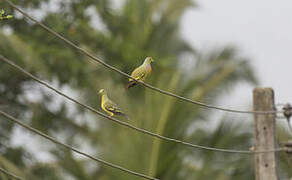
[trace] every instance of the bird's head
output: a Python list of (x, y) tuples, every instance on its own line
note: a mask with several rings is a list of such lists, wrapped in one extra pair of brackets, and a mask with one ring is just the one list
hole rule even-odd
[(98, 93), (99, 94), (103, 95), (104, 93), (105, 95), (105, 90), (104, 89), (100, 89)]
[(151, 64), (151, 62), (155, 62), (154, 61), (152, 57), (146, 57), (144, 61), (144, 63), (149, 64)]

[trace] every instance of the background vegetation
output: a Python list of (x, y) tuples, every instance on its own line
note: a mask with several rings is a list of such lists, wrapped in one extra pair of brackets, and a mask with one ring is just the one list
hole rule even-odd
[[(197, 4), (190, 0), (126, 0), (121, 3), (105, 0), (91, 1), (93, 0), (71, 1), (26, 0), (13, 2), (47, 25), (110, 64), (128, 73), (141, 63), (146, 56), (151, 56), (155, 59), (152, 75), (148, 82), (160, 88), (171, 91), (189, 98), (210, 103), (214, 103), (239, 83), (248, 83), (254, 86), (258, 83), (248, 59), (241, 56), (239, 51), (232, 47), (221, 47), (202, 52), (191, 46), (180, 34), (180, 22), (184, 13), (188, 8), (196, 8)], [(215, 116), (213, 111), (207, 111), (154, 92), (141, 86), (125, 91), (127, 79), (99, 65), (91, 62), (84, 56), (11, 9), (6, 3), (0, 1), (0, 7), (15, 15), (14, 19), (0, 22), (0, 53), (26, 69), (79, 100), (100, 110), (97, 91), (102, 88), (107, 89), (110, 97), (116, 101), (130, 116), (131, 124), (165, 136), (184, 140), (197, 144), (215, 147), (235, 149), (246, 149), (252, 146), (252, 124), (241, 121), (232, 121), (233, 116), (220, 113)], [(120, 126), (92, 114), (77, 106), (66, 101), (5, 64), (0, 63), (0, 108), (36, 128), (55, 137), (104, 159), (130, 169), (163, 179), (216, 179), (220, 180), (237, 179), (253, 179), (253, 157), (239, 154), (225, 154), (195, 150), (179, 145), (162, 141)], [(61, 148), (47, 144), (46, 140), (32, 136), (38, 147), (46, 144), (44, 149), (52, 158), (48, 161), (40, 161), (29, 149), (22, 146), (12, 146), (19, 128), (4, 118), (0, 116), (0, 166), (28, 179), (39, 179), (56, 180), (60, 179), (105, 180), (140, 179), (116, 170), (102, 166), (98, 166), (93, 162), (75, 155)], [(285, 178), (292, 175), (285, 154), (280, 154), (280, 177)], [(287, 135), (280, 130), (279, 138), (286, 139)], [(0, 179), (9, 179), (4, 175), (0, 174)], [(187, 57), (192, 62), (186, 62)]]

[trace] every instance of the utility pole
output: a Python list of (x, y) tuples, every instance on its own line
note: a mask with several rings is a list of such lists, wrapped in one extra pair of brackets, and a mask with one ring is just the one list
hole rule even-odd
[[(254, 150), (257, 151), (271, 150), (276, 149), (275, 126), (275, 120), (276, 114), (254, 114), (254, 135), (255, 141), (254, 146)], [(278, 180), (277, 176), (276, 165), (276, 156), (275, 152), (269, 152), (267, 153), (259, 153), (255, 154), (255, 180)], [(273, 89), (269, 88), (255, 88), (253, 92), (253, 97), (254, 111), (271, 111), (275, 110), (274, 99), (274, 93)]]

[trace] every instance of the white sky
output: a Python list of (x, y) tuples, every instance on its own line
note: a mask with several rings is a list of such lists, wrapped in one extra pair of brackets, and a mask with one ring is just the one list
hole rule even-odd
[[(292, 102), (292, 94), (291, 75), (289, 72), (292, 68), (292, 0), (255, 0), (198, 0), (199, 9), (191, 9), (185, 14), (182, 25), (182, 32), (187, 39), (196, 47), (206, 49), (206, 47), (220, 46), (224, 45), (233, 44), (239, 47), (243, 54), (251, 59), (256, 71), (262, 86), (266, 86), (273, 87), (276, 93), (276, 102)], [(244, 90), (240, 89), (240, 94), (244, 99), (246, 96), (251, 97), (252, 87), (244, 87)]]

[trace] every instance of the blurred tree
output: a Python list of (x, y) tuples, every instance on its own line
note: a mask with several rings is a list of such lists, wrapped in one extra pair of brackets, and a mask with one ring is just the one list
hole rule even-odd
[[(128, 73), (141, 63), (146, 56), (152, 56), (155, 60), (153, 73), (148, 82), (160, 88), (169, 90), (193, 99), (213, 103), (238, 83), (246, 82), (254, 84), (258, 83), (249, 64), (232, 46), (204, 52), (197, 51), (181, 37), (179, 29), (182, 16), (187, 9), (196, 5), (192, 0), (126, 0), (122, 2), (106, 0), (93, 1), (29, 0), (13, 2), (83, 48), (100, 57), (105, 61)], [(15, 18), (9, 21), (0, 21), (0, 53), (13, 60), (18, 64), (83, 102), (99, 108), (98, 89), (105, 88), (109, 93), (130, 116), (133, 125), (170, 137), (210, 146), (239, 149), (251, 146), (251, 133), (246, 125), (239, 124), (231, 124), (228, 117), (220, 117), (210, 120), (213, 113), (154, 92), (139, 86), (128, 91), (124, 89), (127, 79), (99, 65), (88, 62), (88, 58), (84, 56), (24, 17), (15, 11)], [(136, 171), (163, 179), (253, 179), (252, 157), (229, 154), (225, 156), (212, 152), (198, 151), (175, 144), (162, 141), (125, 128), (104, 120), (99, 121), (99, 117), (95, 116), (79, 107), (65, 101), (2, 62), (0, 68), (0, 108), (21, 119), (26, 120), (34, 127), (70, 143), (105, 159)], [(55, 161), (45, 163), (37, 162), (29, 163), (22, 158), (30, 150), (7, 147), (1, 147), (0, 165), (19, 173), (25, 170), (23, 175), (31, 179), (81, 179), (85, 180), (98, 179), (104, 180), (115, 179), (140, 179), (113, 169), (97, 165), (93, 162), (77, 157), (61, 148), (52, 146), (46, 151), (54, 157)], [(0, 141), (10, 144), (15, 127), (12, 123), (0, 117)], [(213, 128), (200, 128), (200, 125), (224, 120)], [(10, 15), (13, 11), (3, 0), (0, 4)], [(193, 63), (185, 63), (185, 57), (192, 57)], [(291, 174), (287, 170), (283, 170), (283, 178)], [(190, 67), (186, 70), (183, 65)], [(45, 140), (37, 140), (41, 143)], [(114, 6), (118, 2), (118, 7)]]

